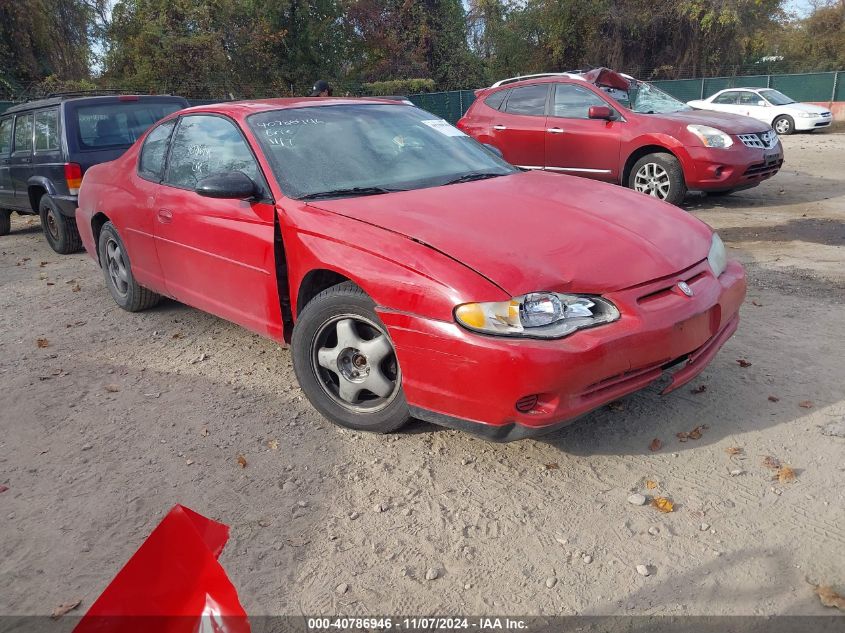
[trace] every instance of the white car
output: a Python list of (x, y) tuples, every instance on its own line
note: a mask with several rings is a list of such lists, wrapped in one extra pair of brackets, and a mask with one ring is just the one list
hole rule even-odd
[(798, 131), (809, 131), (830, 126), (832, 121), (832, 115), (829, 109), (807, 103), (799, 103), (776, 90), (768, 88), (737, 88), (723, 90), (705, 99), (689, 101), (688, 105), (694, 108), (732, 113), (752, 117), (771, 125), (779, 135), (786, 135)]

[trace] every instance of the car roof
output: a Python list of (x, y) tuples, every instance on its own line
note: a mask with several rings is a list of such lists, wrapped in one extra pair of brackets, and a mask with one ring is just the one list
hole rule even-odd
[(2, 112), (3, 115), (12, 114), (19, 112), (37, 109), (69, 102), (88, 102), (95, 103), (99, 101), (106, 101), (118, 99), (122, 97), (132, 97), (133, 102), (136, 97), (140, 100), (161, 99), (185, 101), (182, 97), (171, 95), (142, 95), (120, 94), (110, 94), (112, 95), (80, 96), (71, 96), (59, 95), (15, 105)]
[(245, 116), (263, 112), (312, 106), (359, 105), (363, 104), (376, 105), (391, 105), (401, 107), (406, 107), (410, 104), (394, 99), (386, 98), (324, 97), (292, 97), (290, 98), (282, 98), (236, 101), (195, 106), (182, 110), (178, 114), (185, 114), (207, 112)]

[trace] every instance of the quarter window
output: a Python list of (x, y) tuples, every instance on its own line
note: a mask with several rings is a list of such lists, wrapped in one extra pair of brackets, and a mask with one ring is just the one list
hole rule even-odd
[(16, 120), (14, 138), (14, 152), (31, 152), (32, 148), (33, 114), (17, 116)]
[(484, 102), (488, 106), (496, 110), (499, 110), (506, 95), (508, 91), (506, 90), (500, 90), (487, 97)]
[(54, 109), (35, 113), (35, 150), (39, 151), (59, 150), (58, 117), (58, 110)]
[(263, 179), (254, 157), (242, 135), (232, 122), (221, 117), (196, 115), (182, 118), (173, 138), (165, 183), (182, 188), (194, 189), (199, 181), (212, 174), (231, 171), (241, 171), (263, 188)]
[(553, 116), (565, 118), (580, 119), (589, 119), (588, 114), (590, 106), (608, 106), (606, 102), (592, 92), (582, 87), (568, 84), (557, 84), (555, 92)]
[(13, 118), (8, 118), (0, 121), (0, 155), (8, 155), (11, 148), (11, 137)]
[(139, 173), (143, 178), (157, 182), (161, 182), (164, 172), (168, 143), (176, 121), (174, 120), (163, 123), (150, 132), (144, 142), (139, 163)]
[(548, 84), (539, 84), (512, 89), (505, 105), (505, 109), (508, 113), (526, 115), (544, 115), (546, 100), (548, 92)]

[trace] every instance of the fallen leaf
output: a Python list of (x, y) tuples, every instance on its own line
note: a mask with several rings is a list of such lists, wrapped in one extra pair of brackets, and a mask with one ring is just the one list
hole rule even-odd
[(756, 301), (752, 301), (753, 306), (762, 307), (763, 304), (760, 303)]
[(685, 442), (690, 439), (695, 440), (700, 439), (702, 436), (704, 431), (710, 427), (707, 424), (697, 426), (689, 432), (680, 432), (676, 434), (676, 435), (680, 442)]
[(660, 511), (660, 512), (667, 513), (673, 512), (674, 505), (673, 505), (672, 501), (667, 498), (663, 497), (654, 497), (652, 500), (650, 505), (654, 507)]
[(171, 338), (174, 339), (178, 339), (182, 338), (183, 334), (180, 332), (175, 332), (172, 336)]
[(72, 292), (78, 292), (81, 290), (81, 286), (78, 283), (71, 287)]
[(81, 598), (71, 602), (61, 604), (54, 609), (50, 617), (55, 620), (61, 617), (70, 611), (76, 609), (81, 603)]
[(744, 368), (748, 367), (752, 365), (752, 363), (744, 359), (737, 359), (736, 361), (739, 365), (739, 366)]
[(237, 458), (237, 462), (238, 464), (242, 469), (247, 467), (247, 462), (246, 458), (242, 455), (238, 455)]
[(0, 494), (9, 490), (8, 486), (2, 485), (0, 485)]
[(654, 438), (649, 445), (649, 447), (650, 451), (654, 452), (658, 451), (662, 448), (663, 444), (661, 440), (658, 438)]
[(774, 470), (779, 470), (781, 467), (781, 463), (779, 459), (771, 456), (766, 456), (762, 463), (764, 467)]
[(278, 450), (278, 441), (275, 439), (270, 439), (267, 443), (268, 447), (272, 450)]
[(793, 482), (796, 478), (796, 473), (791, 467), (787, 466), (782, 466), (777, 473), (777, 478), (779, 482), (784, 483), (789, 483)]
[(732, 456), (739, 455), (743, 454), (743, 448), (739, 447), (727, 447), (725, 450), (728, 455)]
[(620, 401), (614, 401), (608, 404), (608, 408), (612, 411), (614, 411), (619, 412), (624, 411), (624, 404)]
[(186, 465), (192, 465), (194, 463), (192, 459), (187, 459), (186, 461)]
[(773, 395), (769, 395), (767, 399), (771, 402), (777, 402), (781, 399), (778, 397)]
[(49, 342), (48, 339), (44, 338), (38, 338), (36, 342), (38, 348), (45, 348), (49, 346)]
[(702, 384), (698, 387), (691, 390), (690, 393), (695, 394), (699, 394), (703, 393), (707, 390), (707, 386)]
[(204, 427), (201, 432), (201, 434), (203, 437), (207, 437), (209, 434), (208, 428), (206, 427)]
[(835, 608), (845, 611), (845, 597), (837, 592), (830, 586), (819, 586), (814, 586), (815, 592), (818, 596), (823, 606)]
[(645, 483), (647, 489), (651, 490), (656, 489), (658, 485), (657, 482), (651, 480), (647, 480)]
[(120, 386), (115, 384), (108, 384), (104, 387), (107, 392), (115, 393), (120, 391)]
[(544, 465), (547, 470), (558, 470), (559, 468), (559, 464), (557, 463), (548, 463)]
[(812, 401), (807, 400), (799, 402), (798, 406), (804, 408), (809, 409), (814, 407), (814, 403)]
[(39, 265), (39, 267), (44, 267), (50, 262), (46, 261), (41, 261)]

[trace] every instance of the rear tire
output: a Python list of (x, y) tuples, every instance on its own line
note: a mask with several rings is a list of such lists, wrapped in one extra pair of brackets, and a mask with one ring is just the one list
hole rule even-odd
[(107, 286), (115, 302), (122, 308), (130, 312), (141, 311), (152, 307), (161, 301), (160, 295), (140, 285), (136, 282), (132, 273), (127, 251), (115, 227), (111, 222), (107, 222), (101, 229), (98, 246), (99, 258)]
[(64, 216), (49, 196), (47, 193), (41, 197), (39, 204), (39, 213), (41, 220), (42, 230), (48, 243), (55, 252), (62, 254), (69, 254), (81, 250), (82, 246), (81, 238), (78, 231), (75, 218)]
[(322, 415), (335, 424), (356, 430), (386, 433), (398, 430), (410, 419), (410, 412), (402, 389), (401, 374), (393, 345), (386, 328), (374, 310), (375, 304), (360, 287), (351, 282), (344, 282), (321, 292), (305, 306), (295, 324), (292, 340), (293, 367), (300, 385), (308, 400)]
[(9, 234), (11, 229), (11, 222), (10, 217), (12, 212), (8, 210), (0, 210), (0, 236), (4, 236)]
[(789, 135), (795, 133), (795, 126), (794, 119), (788, 115), (780, 115), (774, 120), (772, 126), (778, 135)]
[(680, 204), (686, 196), (687, 189), (682, 168), (677, 158), (669, 153), (661, 152), (656, 152), (640, 158), (631, 169), (628, 181), (629, 188), (676, 205)]

